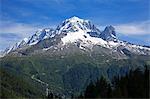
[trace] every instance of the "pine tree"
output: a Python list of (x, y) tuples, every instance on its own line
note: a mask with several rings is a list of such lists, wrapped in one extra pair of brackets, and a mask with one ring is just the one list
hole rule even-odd
[(96, 86), (97, 92), (98, 93), (97, 96), (98, 97), (106, 98), (107, 97), (108, 89), (108, 84), (105, 78), (102, 76), (101, 79), (96, 82)]
[(145, 92), (144, 97), (146, 98), (150, 97), (149, 91), (150, 87), (149, 84), (150, 78), (149, 77), (150, 73), (147, 66), (145, 66), (144, 77), (144, 86), (145, 90), (144, 94)]
[(48, 99), (53, 99), (54, 97), (53, 93), (51, 91), (48, 95)]
[(84, 96), (86, 98), (96, 98), (95, 91), (95, 87), (93, 83), (92, 84), (92, 80), (91, 82), (87, 87), (85, 91)]

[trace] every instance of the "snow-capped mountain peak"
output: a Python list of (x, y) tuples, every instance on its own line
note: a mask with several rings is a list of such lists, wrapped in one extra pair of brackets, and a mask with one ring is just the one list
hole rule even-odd
[(77, 17), (73, 16), (75, 17), (72, 17), (68, 19), (67, 19), (60, 24), (57, 28), (58, 29), (56, 29), (58, 33), (57, 34), (63, 33), (74, 32), (80, 31), (80, 30), (88, 32), (95, 32), (93, 31), (98, 32), (100, 32), (98, 28), (94, 27), (96, 26), (94, 25), (88, 20), (81, 19)]
[(93, 24), (88, 20), (81, 19), (77, 17), (74, 16), (74, 17), (69, 18), (62, 22), (62, 24), (61, 24), (57, 27), (58, 33), (56, 34), (63, 34), (67, 35), (62, 38), (61, 39), (64, 44), (76, 42), (80, 41), (80, 40), (84, 42), (85, 46), (90, 44), (86, 44), (88, 43), (95, 44), (100, 43), (98, 44), (105, 45), (106, 43), (106, 41), (105, 41), (100, 38), (95, 38), (98, 37), (100, 34), (100, 30)]

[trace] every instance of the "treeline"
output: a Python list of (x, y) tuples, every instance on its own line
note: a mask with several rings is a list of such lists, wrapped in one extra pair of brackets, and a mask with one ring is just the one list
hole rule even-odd
[(139, 69), (134, 70), (134, 71), (131, 70), (126, 76), (122, 77), (114, 77), (111, 84), (107, 82), (105, 78), (103, 77), (96, 81), (96, 83), (91, 82), (87, 87), (86, 90), (77, 98), (149, 98), (149, 71), (146, 65), (145, 68), (144, 72)]

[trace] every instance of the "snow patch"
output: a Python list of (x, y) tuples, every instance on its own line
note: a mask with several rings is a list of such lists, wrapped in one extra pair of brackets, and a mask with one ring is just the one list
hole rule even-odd
[(39, 41), (38, 40), (34, 42), (29, 44), (30, 46), (33, 45), (37, 44)]
[(44, 48), (41, 50), (46, 51), (50, 49), (50, 48), (51, 47), (47, 48)]
[(25, 38), (23, 39), (26, 43), (30, 40), (28, 38)]
[(66, 34), (68, 35), (62, 38), (61, 39), (64, 45), (68, 43), (74, 43), (72, 42), (82, 41), (83, 43), (82, 44), (90, 46), (87, 44), (101, 45), (106, 47), (107, 46), (107, 42), (100, 38), (92, 37), (85, 31), (81, 30), (77, 31), (79, 32), (71, 32)]

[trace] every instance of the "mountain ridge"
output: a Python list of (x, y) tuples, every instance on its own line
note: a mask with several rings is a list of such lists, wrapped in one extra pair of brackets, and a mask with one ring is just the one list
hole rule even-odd
[[(13, 46), (9, 48), (4, 51), (4, 56), (18, 49), (20, 49), (27, 46), (31, 46), (35, 45), (44, 40), (47, 39), (51, 40), (51, 39), (56, 37), (57, 36), (61, 38), (61, 43), (62, 41), (63, 45), (70, 43), (78, 43), (79, 46), (80, 44), (79, 48), (84, 49), (87, 47), (91, 48), (92, 47), (95, 45), (99, 45), (106, 48), (113, 49), (124, 49), (128, 50), (133, 53), (146, 55), (150, 55), (150, 48), (125, 42), (118, 39), (114, 27), (110, 25), (111, 26), (106, 26), (106, 28), (102, 31), (101, 31), (93, 24), (88, 20), (81, 19), (75, 16), (68, 19), (67, 19), (57, 26), (56, 29), (48, 28), (43, 29), (38, 31), (30, 37), (28, 38), (26, 38), (21, 41), (17, 43)], [(120, 52), (123, 53), (123, 51)]]

